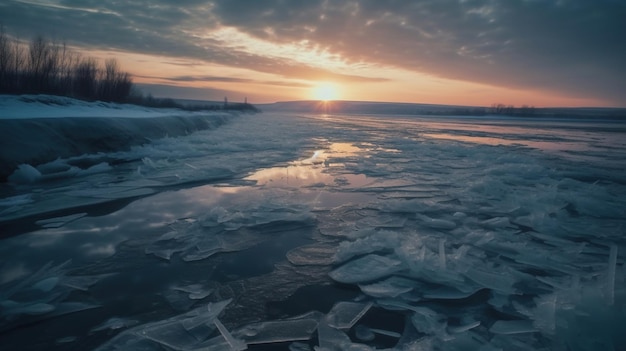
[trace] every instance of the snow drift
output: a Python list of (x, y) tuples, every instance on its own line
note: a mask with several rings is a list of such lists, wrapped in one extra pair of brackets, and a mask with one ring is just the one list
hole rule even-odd
[(217, 128), (228, 120), (231, 115), (223, 113), (194, 113), (173, 109), (152, 109), (136, 106), (97, 102), (86, 102), (62, 97), (42, 96), (24, 96), (20, 97), (4, 96), (0, 98), (0, 180), (5, 181), (22, 163), (34, 166), (60, 158), (93, 153), (125, 150), (134, 145), (141, 145), (159, 138), (186, 135), (200, 130)]

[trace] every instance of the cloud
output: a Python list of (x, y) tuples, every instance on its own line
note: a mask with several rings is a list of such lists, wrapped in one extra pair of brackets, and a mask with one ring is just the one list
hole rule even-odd
[(141, 92), (145, 94), (150, 94), (156, 97), (162, 97), (208, 101), (223, 101), (225, 96), (232, 102), (244, 101), (244, 99), (253, 103), (274, 101), (274, 97), (267, 95), (262, 92), (255, 92), (233, 91), (224, 89), (187, 87), (175, 86), (164, 84), (145, 84), (139, 83), (137, 85)]
[(176, 82), (227, 82), (246, 83), (250, 83), (254, 80), (244, 78), (224, 77), (214, 76), (200, 75), (198, 76), (183, 76), (165, 77), (160, 79), (168, 80)]
[(229, 77), (205, 75), (187, 75), (183, 76), (164, 77), (144, 76), (140, 76), (140, 78), (156, 79), (164, 81), (177, 82), (217, 82), (238, 83), (253, 84), (268, 85), (290, 87), (304, 88), (311, 87), (311, 84), (289, 81), (277, 81), (259, 80), (244, 78)]
[[(209, 44), (209, 50), (198, 46), (192, 37), (185, 33), (189, 27), (198, 26), (208, 29), (213, 28), (209, 13), (204, 7), (198, 6), (191, 11), (175, 4), (160, 3), (152, 1), (121, 2), (117, 1), (80, 1), (76, 0), (56, 2), (52, 1), (26, 2), (8, 0), (0, 4), (0, 22), (6, 26), (9, 32), (27, 39), (38, 34), (44, 34), (58, 39), (67, 40), (70, 44), (102, 49), (118, 49), (143, 53), (190, 57), (204, 57), (213, 47)], [(193, 3), (188, 0), (182, 3)]]
[(364, 82), (380, 82), (388, 79), (377, 77), (369, 77), (337, 73), (317, 67), (312, 67), (287, 58), (278, 59), (247, 51), (243, 51), (237, 47), (229, 47), (222, 42), (200, 34), (219, 28), (218, 18), (212, 12), (212, 5), (204, 1), (186, 1), (174, 3), (163, 1), (136, 1), (130, 2), (75, 0), (66, 0), (59, 3), (42, 2), (38, 3), (15, 1), (0, 4), (0, 21), (13, 33), (26, 38), (43, 33), (66, 40), (71, 44), (101, 49), (112, 49), (167, 56), (193, 58), (202, 61), (245, 68), (300, 79), (329, 79), (341, 81)]
[(128, 2), (109, 0), (67, 0), (27, 2), (9, 0), (0, 3), (0, 20), (10, 32), (27, 39), (41, 32), (83, 46), (189, 58), (275, 74), (292, 79), (334, 80), (348, 82), (382, 82), (388, 79), (335, 68), (325, 68), (287, 57), (273, 57), (270, 52), (248, 50), (242, 43), (219, 40), (209, 34), (227, 27), (262, 41), (278, 45), (295, 43), (340, 58), (347, 66), (365, 64), (375, 67), (395, 67), (445, 78), (476, 82), (510, 88), (555, 91), (570, 96), (595, 97), (623, 105), (626, 100), (626, 51), (622, 36), (626, 31), (626, 2), (611, 0), (427, 0), (415, 1), (393, 0), (257, 0), (185, 0), (174, 2), (163, 0), (139, 0)]
[(492, 84), (512, 88), (554, 90), (580, 96), (596, 96), (622, 102), (626, 100), (626, 64), (626, 47), (623, 43), (623, 35), (626, 31), (626, 3), (607, 0), (592, 1), (580, 0), (541, 1), (533, 0), (474, 0), (378, 1), (306, 1), (306, 9), (296, 13), (284, 1), (274, 0), (264, 1), (263, 5), (251, 6), (244, 0), (217, 0), (214, 13), (222, 23), (267, 40), (288, 41), (305, 39), (317, 43), (331, 52), (353, 60), (379, 63), (432, 74), (440, 77)]

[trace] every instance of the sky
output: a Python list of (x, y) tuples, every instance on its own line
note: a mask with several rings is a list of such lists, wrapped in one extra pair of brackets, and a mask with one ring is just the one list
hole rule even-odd
[(63, 41), (84, 54), (102, 59), (115, 57), (142, 90), (155, 96), (193, 99), (242, 101), (246, 98), (253, 103), (315, 99), (406, 102), (482, 106), (498, 103), (541, 107), (572, 106), (626, 107), (626, 0), (259, 0), (0, 0), (0, 23), (8, 34), (25, 41), (41, 34), (51, 39)]

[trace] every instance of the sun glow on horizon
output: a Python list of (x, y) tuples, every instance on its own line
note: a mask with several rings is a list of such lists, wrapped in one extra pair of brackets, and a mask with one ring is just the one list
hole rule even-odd
[(322, 82), (313, 87), (312, 94), (313, 99), (323, 101), (328, 101), (337, 100), (339, 97), (339, 91), (337, 85), (333, 83), (327, 82)]

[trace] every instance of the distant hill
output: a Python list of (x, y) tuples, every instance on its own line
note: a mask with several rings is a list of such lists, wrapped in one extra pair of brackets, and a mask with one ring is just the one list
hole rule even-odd
[(381, 102), (359, 101), (338, 101), (324, 102), (309, 100), (303, 101), (289, 101), (266, 104), (257, 104), (256, 106), (263, 111), (314, 113), (341, 114), (378, 114), (401, 115), (448, 115), (475, 116), (500, 115), (526, 117), (585, 118), (626, 119), (626, 108), (550, 108), (518, 107), (508, 106), (505, 112), (496, 111), (493, 107), (486, 107), (451, 105)]
[(488, 109), (481, 107), (444, 105), (409, 103), (381, 102), (359, 101), (336, 101), (324, 102), (307, 100), (305, 101), (296, 101), (278, 102), (271, 104), (261, 104), (257, 105), (261, 110), (266, 111), (305, 112), (360, 114), (384, 114), (407, 115), (427, 114), (428, 115), (464, 114), (473, 115), (485, 115)]

